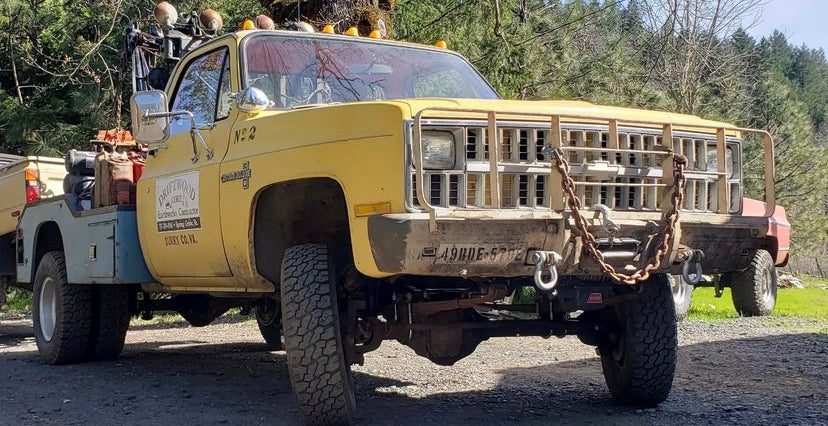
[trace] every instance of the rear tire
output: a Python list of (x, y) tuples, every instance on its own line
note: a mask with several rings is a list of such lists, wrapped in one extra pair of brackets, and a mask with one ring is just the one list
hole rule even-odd
[(638, 298), (617, 307), (621, 328), (620, 333), (614, 341), (603, 344), (600, 351), (604, 376), (610, 392), (617, 401), (623, 404), (639, 406), (654, 406), (664, 401), (669, 394), (675, 373), (677, 350), (678, 346), (675, 307), (669, 280), (667, 274), (653, 274), (651, 278), (641, 284), (642, 288)]
[(43, 255), (36, 271), (33, 287), (32, 310), (35, 339), (42, 362), (46, 364), (69, 364), (85, 360), (91, 343), (92, 317), (92, 288), (84, 285), (70, 285), (67, 280), (64, 255), (63, 251), (52, 251)]
[(129, 288), (116, 285), (102, 285), (94, 287), (93, 302), (93, 321), (92, 344), (89, 356), (91, 360), (99, 361), (116, 359), (122, 351), (130, 321), (130, 298), (132, 294)]
[(740, 315), (747, 316), (762, 316), (770, 314), (774, 310), (777, 294), (777, 281), (778, 277), (773, 258), (767, 250), (759, 249), (754, 255), (748, 268), (740, 273), (733, 274), (731, 281), (732, 298), (735, 308)]
[(282, 334), (281, 314), (278, 305), (268, 303), (266, 306), (256, 307), (254, 312), (258, 327), (270, 351), (279, 351), (283, 349), (284, 340)]
[(355, 405), (350, 369), (345, 360), (339, 319), (336, 286), (333, 280), (326, 247), (320, 244), (304, 244), (288, 248), (284, 254), (281, 270), (281, 296), (284, 343), (291, 383), (298, 400), (299, 409), (309, 424), (349, 424)]
[(694, 286), (687, 284), (681, 276), (682, 275), (667, 275), (668, 279), (670, 282), (676, 313), (677, 320), (681, 321), (686, 318), (690, 308)]

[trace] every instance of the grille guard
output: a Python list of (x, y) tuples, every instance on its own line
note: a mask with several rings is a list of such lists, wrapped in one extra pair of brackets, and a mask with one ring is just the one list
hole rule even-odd
[[(773, 139), (767, 131), (729, 126), (720, 127), (691, 123), (635, 120), (596, 115), (570, 115), (539, 113), (511, 112), (477, 109), (435, 107), (422, 109), (414, 116), (412, 130), (412, 147), (414, 174), (421, 188), (425, 188), (426, 172), (423, 166), (422, 129), (425, 115), (440, 113), (455, 116), (470, 116), (485, 117), (486, 131), (489, 136), (488, 151), (488, 183), (486, 189), (491, 200), (491, 210), (501, 210), (501, 186), (503, 170), (521, 168), (528, 169), (546, 166), (529, 163), (510, 163), (501, 161), (502, 145), (502, 135), (497, 116), (539, 119), (549, 123), (549, 136), (545, 146), (561, 149), (565, 152), (580, 151), (598, 151), (602, 152), (666, 156), (673, 152), (674, 127), (707, 130), (715, 134), (717, 166), (717, 171), (699, 174), (715, 175), (717, 181), (716, 190), (717, 214), (729, 214), (729, 190), (726, 161), (727, 131), (759, 135), (764, 145), (765, 174), (764, 178), (766, 210), (765, 217), (771, 217), (776, 207), (773, 183), (775, 176)], [(561, 139), (561, 122), (572, 123), (583, 122), (607, 126), (609, 136), (606, 148), (579, 146), (565, 146)], [(653, 150), (620, 148), (618, 130), (621, 125), (660, 129), (662, 144), (655, 146)], [(480, 216), (481, 209), (470, 210), (439, 207), (432, 204), (423, 190), (417, 190), (416, 197), (420, 208), (429, 214), (429, 227), (432, 233), (436, 232), (438, 220)], [(561, 178), (550, 161), (546, 177), (552, 190), (546, 192), (548, 213), (539, 215), (560, 217), (566, 207), (563, 193), (560, 189)], [(655, 183), (637, 185), (669, 188), (660, 194), (659, 200), (670, 200), (672, 181), (672, 163), (662, 162), (660, 175), (653, 177)], [(609, 183), (604, 186), (632, 186), (637, 184)], [(684, 145), (680, 144), (680, 150), (684, 152)], [(579, 184), (589, 185), (590, 181)]]

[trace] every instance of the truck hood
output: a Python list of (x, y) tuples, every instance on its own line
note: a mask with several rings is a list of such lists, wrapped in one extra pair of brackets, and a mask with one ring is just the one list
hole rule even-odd
[[(529, 101), (521, 100), (447, 99), (439, 98), (420, 98), (399, 100), (410, 108), (411, 117), (415, 116), (422, 111), (431, 108), (465, 109), (495, 111), (520, 120), (521, 113), (586, 117), (614, 118), (622, 122), (626, 120), (635, 121), (645, 121), (659, 123), (673, 123), (679, 127), (721, 127), (729, 129), (735, 129), (731, 124), (703, 119), (697, 116), (660, 111), (618, 107), (598, 105), (582, 101), (552, 100)], [(484, 118), (482, 113), (477, 114), (466, 112), (428, 111), (422, 116), (430, 118), (437, 118), (477, 119)], [(525, 117), (525, 121), (542, 121), (542, 117)], [(568, 119), (564, 118), (563, 121), (588, 121), (590, 120)], [(655, 123), (651, 127), (658, 127)]]

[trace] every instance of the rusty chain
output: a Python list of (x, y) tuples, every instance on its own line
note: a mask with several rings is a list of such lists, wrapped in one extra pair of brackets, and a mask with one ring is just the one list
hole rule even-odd
[(615, 282), (621, 284), (634, 285), (648, 279), (652, 271), (659, 269), (669, 249), (669, 245), (674, 233), (678, 219), (680, 207), (683, 203), (686, 180), (684, 173), (687, 163), (686, 157), (672, 153), (674, 166), (673, 171), (673, 190), (671, 200), (671, 208), (666, 214), (665, 219), (666, 223), (660, 232), (660, 242), (655, 254), (644, 267), (629, 275), (617, 272), (613, 266), (607, 263), (599, 249), (595, 236), (589, 232), (587, 219), (581, 214), (582, 204), (580, 199), (577, 195), (575, 183), (570, 174), (570, 165), (564, 157), (564, 151), (559, 147), (552, 149), (552, 154), (556, 167), (562, 178), (562, 188), (568, 199), (567, 203), (571, 212), (572, 216), (591, 257), (597, 262), (602, 271)]

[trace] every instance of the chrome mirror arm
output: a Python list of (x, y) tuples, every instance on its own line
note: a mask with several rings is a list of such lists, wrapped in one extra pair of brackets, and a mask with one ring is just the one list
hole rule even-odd
[(198, 144), (200, 144), (206, 153), (207, 160), (213, 159), (214, 153), (209, 146), (197, 127), (195, 122), (194, 115), (189, 111), (181, 110), (179, 111), (173, 111), (158, 113), (150, 113), (148, 110), (144, 115), (144, 119), (164, 117), (164, 118), (168, 118), (180, 116), (187, 116), (190, 124), (190, 133), (193, 150), (193, 156), (191, 160), (194, 164), (199, 160), (200, 156), (198, 149)]

